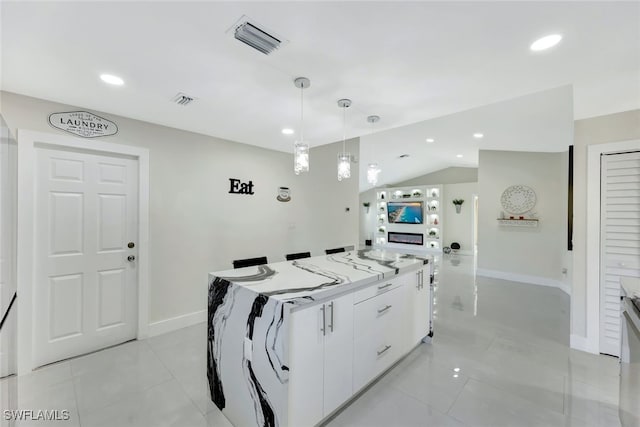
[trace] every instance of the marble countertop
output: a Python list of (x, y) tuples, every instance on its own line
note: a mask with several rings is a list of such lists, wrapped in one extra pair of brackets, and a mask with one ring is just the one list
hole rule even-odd
[(628, 277), (621, 277), (621, 286), (625, 294), (631, 298), (640, 298), (640, 278)]
[(301, 259), (293, 261), (284, 261), (258, 266), (214, 272), (209, 274), (212, 279), (218, 278), (266, 296), (298, 305), (306, 304), (373, 283), (404, 273), (417, 270), (429, 262), (429, 257), (401, 253), (393, 251), (377, 249), (365, 249)]

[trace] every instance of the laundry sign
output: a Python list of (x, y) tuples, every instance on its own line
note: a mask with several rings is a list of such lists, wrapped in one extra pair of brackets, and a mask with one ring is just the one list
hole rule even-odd
[(114, 135), (118, 132), (117, 125), (111, 121), (86, 111), (75, 111), (69, 112), (54, 113), (49, 116), (49, 123), (54, 127), (81, 137), (87, 138), (91, 138)]

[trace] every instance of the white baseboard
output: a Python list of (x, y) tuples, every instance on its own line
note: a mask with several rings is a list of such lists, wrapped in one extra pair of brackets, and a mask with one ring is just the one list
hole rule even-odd
[(457, 255), (461, 255), (468, 256), (473, 255), (473, 251), (471, 250), (458, 250), (456, 253)]
[(573, 349), (582, 351), (594, 354), (599, 354), (598, 349), (593, 349), (589, 342), (587, 338), (579, 335), (571, 334), (570, 337), (570, 347)]
[(151, 337), (170, 332), (200, 323), (205, 322), (207, 318), (207, 309), (171, 318), (155, 322), (149, 324), (148, 337)]
[(561, 290), (570, 296), (571, 292), (569, 285), (561, 281), (544, 277), (528, 275), (485, 269), (478, 268), (475, 273), (480, 276), (512, 281), (522, 283), (532, 284), (551, 287), (555, 287)]

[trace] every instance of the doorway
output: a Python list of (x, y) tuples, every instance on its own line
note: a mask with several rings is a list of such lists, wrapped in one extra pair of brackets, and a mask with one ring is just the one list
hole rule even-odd
[(148, 150), (134, 147), (24, 131), (19, 131), (18, 217), (22, 219), (18, 228), (18, 373), (24, 373), (43, 365), (90, 352), (146, 335), (148, 246)]
[(621, 153), (609, 153), (601, 155), (601, 198), (600, 221), (601, 225), (600, 268), (600, 344), (599, 353), (620, 357), (621, 335), (620, 278), (625, 277), (640, 277), (640, 151)]
[(473, 225), (472, 223), (473, 237), (472, 236), (473, 241), (472, 248), (474, 257), (477, 256), (478, 246), (477, 247), (478, 241), (478, 226), (479, 212), (478, 197), (475, 193), (472, 198), (473, 204)]

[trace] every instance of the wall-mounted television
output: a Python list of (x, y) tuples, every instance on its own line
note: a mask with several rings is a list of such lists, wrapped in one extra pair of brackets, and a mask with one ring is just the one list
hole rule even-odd
[(391, 224), (423, 224), (423, 201), (415, 202), (390, 202), (387, 203), (388, 221)]

